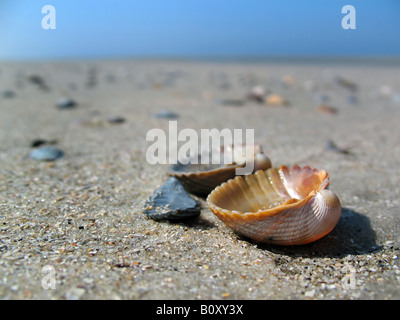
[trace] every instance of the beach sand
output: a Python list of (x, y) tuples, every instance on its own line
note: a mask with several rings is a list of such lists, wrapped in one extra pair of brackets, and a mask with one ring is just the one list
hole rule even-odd
[[(0, 64), (0, 277), (0, 298), (7, 299), (400, 299), (399, 237), (400, 213), (400, 125), (400, 67), (393, 65), (372, 65), (332, 64), (208, 62), (178, 61), (123, 60), (119, 61), (23, 62), (4, 62)], [(336, 192), (342, 203), (342, 215), (335, 229), (325, 237), (311, 244), (286, 247), (255, 243), (234, 233), (212, 214), (203, 198), (198, 198), (202, 207), (200, 217), (184, 222), (161, 222), (148, 219), (142, 210), (147, 199), (167, 178), (165, 165), (150, 165), (146, 160), (146, 151), (151, 143), (145, 140), (149, 129), (160, 128), (168, 132), (169, 119), (155, 118), (154, 113), (167, 110), (178, 114), (177, 129), (255, 129), (255, 142), (261, 144), (274, 166), (299, 164), (327, 170), (330, 175), (330, 189)], [(260, 86), (288, 100), (289, 106), (270, 106), (246, 100), (243, 106), (224, 104), (225, 99), (242, 99), (254, 86)], [(63, 158), (48, 162), (30, 159), (31, 143), (38, 138), (49, 141), (64, 152)], [(55, 106), (61, 98), (74, 99), (77, 107), (61, 110)], [(325, 147), (329, 140), (347, 152)], [(337, 112), (332, 114), (325, 108), (316, 109), (321, 105), (332, 107)], [(122, 117), (125, 121), (110, 121), (114, 117)]]

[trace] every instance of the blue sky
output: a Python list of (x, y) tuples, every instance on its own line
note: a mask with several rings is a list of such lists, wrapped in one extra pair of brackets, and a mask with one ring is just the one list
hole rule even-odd
[[(0, 0), (0, 59), (46, 59), (144, 57), (233, 57), (298, 56), (321, 55), (325, 56), (366, 55), (400, 55), (400, 1), (394, 0), (200, 0)], [(341, 12), (342, 6), (349, 4), (356, 8), (356, 30), (344, 30), (341, 25), (341, 21), (344, 16)], [(42, 7), (49, 4), (56, 8), (56, 30), (42, 30)]]

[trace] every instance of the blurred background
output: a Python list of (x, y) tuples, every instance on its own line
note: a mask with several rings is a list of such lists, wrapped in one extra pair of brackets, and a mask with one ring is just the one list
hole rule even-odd
[[(400, 54), (399, 27), (400, 2), (395, 0), (373, 1), (369, 0), (333, 1), (309, 0), (300, 1), (284, 0), (278, 1), (260, 0), (93, 0), (0, 0), (0, 60), (87, 59), (150, 57), (155, 58), (198, 58), (202, 59), (287, 57), (302, 56), (395, 56)], [(342, 29), (342, 6), (352, 4), (356, 10), (356, 30), (346, 30)], [(46, 30), (42, 29), (42, 7), (49, 4), (56, 8), (56, 30)]]

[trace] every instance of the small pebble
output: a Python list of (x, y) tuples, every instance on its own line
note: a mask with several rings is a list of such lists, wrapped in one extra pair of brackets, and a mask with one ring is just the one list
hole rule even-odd
[(56, 147), (52, 146), (46, 146), (34, 150), (29, 154), (32, 159), (44, 161), (53, 161), (63, 157), (64, 154), (63, 151)]
[(383, 97), (388, 97), (392, 94), (392, 90), (391, 86), (387, 85), (382, 85), (384, 86), (381, 86), (379, 90), (379, 94)]
[(282, 78), (282, 83), (285, 87), (289, 87), (293, 85), (294, 84), (294, 80), (293, 76), (289, 75), (287, 75)]
[(50, 90), (49, 89), (42, 77), (38, 75), (32, 75), (28, 77), (27, 80), (31, 83), (38, 86), (39, 89), (46, 91)]
[(186, 191), (183, 186), (177, 178), (171, 176), (163, 185), (157, 189), (146, 203), (144, 210), (144, 213), (149, 217), (156, 220), (160, 220), (164, 219), (171, 220), (177, 220), (190, 218), (198, 216), (200, 213), (200, 207), (196, 200), (191, 197)]
[(73, 100), (69, 98), (61, 98), (57, 103), (56, 105), (58, 109), (68, 109), (76, 107), (76, 102)]
[(15, 97), (15, 92), (11, 90), (4, 90), (2, 93), (2, 97), (7, 98), (11, 98)]
[(245, 102), (243, 100), (237, 99), (216, 99), (215, 102), (220, 105), (227, 106), (237, 106), (235, 107), (243, 106)]
[(268, 105), (275, 106), (283, 106), (288, 105), (288, 101), (287, 101), (282, 97), (280, 95), (274, 94), (272, 94), (266, 97), (265, 103)]
[(333, 115), (338, 113), (338, 109), (337, 108), (326, 105), (320, 105), (315, 109), (319, 112), (322, 113), (331, 114)]
[(40, 85), (44, 85), (45, 82), (44, 81), (42, 77), (38, 75), (31, 75), (26, 79), (33, 84)]
[(346, 149), (338, 147), (332, 140), (328, 140), (325, 145), (326, 150), (331, 151), (332, 151), (343, 154), (349, 154), (350, 152)]
[(70, 289), (66, 292), (65, 297), (68, 300), (77, 300), (81, 299), (81, 298), (86, 292), (87, 291), (83, 288), (75, 287)]
[(358, 89), (358, 88), (357, 84), (354, 83), (349, 80), (345, 79), (341, 77), (336, 77), (335, 80), (336, 83), (342, 87), (347, 89), (353, 92), (357, 91)]
[(118, 116), (114, 116), (116, 117), (111, 117), (107, 119), (108, 122), (112, 124), (118, 124), (123, 123), (127, 120), (125, 118)]
[(152, 115), (156, 118), (172, 119), (176, 119), (179, 118), (179, 115), (176, 113), (166, 110), (162, 110)]
[(400, 94), (393, 94), (392, 97), (393, 102), (397, 104), (399, 104), (400, 102)]
[(350, 96), (348, 96), (347, 101), (351, 104), (357, 104), (358, 99), (357, 98), (356, 96), (352, 95)]
[(322, 93), (319, 93), (314, 96), (314, 100), (318, 103), (326, 103), (330, 101), (330, 96), (326, 94)]
[(57, 140), (53, 140), (49, 141), (44, 139), (39, 139), (41, 138), (37, 139), (36, 139), (31, 142), (31, 147), (38, 147), (45, 144), (56, 144), (57, 142)]
[(260, 103), (264, 103), (264, 100), (267, 93), (266, 89), (260, 86), (255, 86), (247, 93), (246, 98), (249, 100), (254, 101)]
[(306, 291), (304, 295), (305, 297), (309, 298), (313, 298), (315, 295), (315, 291), (313, 288), (312, 290)]

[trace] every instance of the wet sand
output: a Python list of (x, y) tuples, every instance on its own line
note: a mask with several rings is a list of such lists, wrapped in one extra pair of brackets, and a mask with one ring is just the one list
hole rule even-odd
[[(400, 299), (399, 237), (400, 131), (400, 67), (394, 65), (308, 64), (166, 61), (126, 61), (0, 63), (0, 282), (0, 299)], [(342, 215), (335, 229), (325, 237), (309, 245), (286, 247), (255, 243), (234, 233), (212, 214), (203, 198), (198, 198), (202, 207), (200, 216), (186, 222), (160, 222), (149, 219), (142, 212), (146, 200), (167, 178), (165, 166), (148, 164), (145, 155), (150, 143), (146, 141), (146, 133), (154, 127), (168, 131), (168, 120), (153, 115), (164, 110), (178, 114), (178, 129), (255, 129), (255, 141), (260, 144), (275, 166), (299, 164), (327, 170), (331, 176), (330, 189), (336, 192), (343, 206)], [(31, 143), (37, 139), (49, 141), (64, 152), (64, 156), (54, 161), (46, 162), (30, 159)], [(271, 106), (243, 99), (254, 86), (260, 86), (288, 101), (288, 106)], [(55, 104), (63, 97), (72, 99), (77, 103), (74, 108), (58, 109)], [(227, 100), (245, 101), (241, 103), (231, 103)]]

